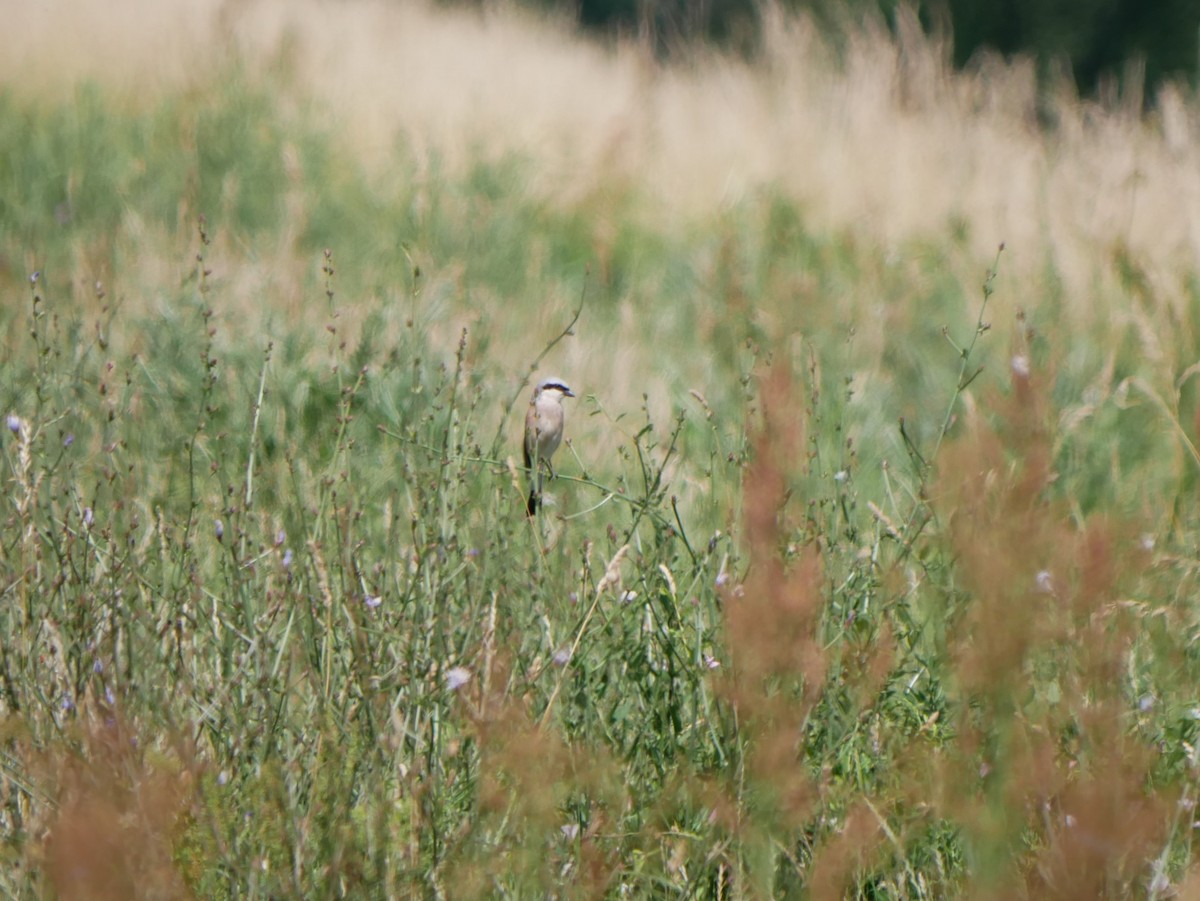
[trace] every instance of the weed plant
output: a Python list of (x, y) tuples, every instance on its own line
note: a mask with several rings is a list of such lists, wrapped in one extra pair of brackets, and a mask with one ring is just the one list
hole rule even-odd
[[(766, 187), (682, 228), (661, 228), (636, 184), (558, 201), (534, 191), (536, 161), (516, 154), (445, 169), (402, 143), (388, 179), (364, 171), (320, 115), (278, 108), (287, 88), (234, 67), (207, 92), (170, 97), (135, 115), (92, 87), (57, 105), (0, 93), (0, 304), (3, 510), (0, 519), (0, 892), (11, 898), (365, 897), (1166, 897), (1195, 890), (1192, 853), (1197, 757), (1193, 369), (1197, 275), (1180, 270), (1187, 303), (1170, 305), (1135, 253), (1119, 247), (1096, 264), (1126, 292), (1128, 316), (1066, 337), (1083, 319), (1055, 302), (1056, 273), (1003, 280), (1010, 250), (981, 262), (966, 241), (914, 239), (887, 250), (859, 234), (821, 226), (786, 190)], [(532, 376), (552, 368), (578, 391), (545, 513), (528, 519), (515, 447)], [(1010, 296), (1013, 284), (1033, 285), (1046, 299)]]

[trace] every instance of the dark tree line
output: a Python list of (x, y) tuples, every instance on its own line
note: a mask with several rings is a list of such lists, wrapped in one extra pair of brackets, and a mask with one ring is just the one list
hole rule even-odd
[(956, 62), (963, 63), (979, 48), (986, 46), (1004, 53), (1029, 53), (1046, 65), (1067, 61), (1082, 93), (1092, 92), (1101, 78), (1111, 74), (1119, 77), (1130, 62), (1144, 61), (1147, 89), (1166, 79), (1181, 79), (1195, 86), (1200, 60), (1200, 0), (946, 0), (955, 39)]
[[(1036, 57), (1044, 74), (1068, 66), (1081, 93), (1090, 95), (1104, 77), (1123, 78), (1131, 63), (1143, 63), (1148, 92), (1165, 79), (1179, 79), (1195, 86), (1200, 70), (1200, 0), (911, 0), (925, 27), (951, 31), (956, 63), (963, 66), (984, 47), (1008, 55), (1021, 53)], [(669, 56), (699, 41), (711, 42), (736, 52), (752, 55), (758, 42), (760, 0), (522, 0), (528, 4), (572, 15), (583, 28), (594, 32), (639, 35), (651, 41), (658, 53)], [(845, 27), (872, 15), (890, 23), (900, 0), (778, 0), (784, 8), (809, 12), (834, 38)]]

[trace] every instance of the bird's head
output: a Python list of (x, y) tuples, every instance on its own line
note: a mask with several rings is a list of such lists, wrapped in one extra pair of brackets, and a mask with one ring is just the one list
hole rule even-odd
[(538, 382), (534, 394), (535, 398), (548, 393), (553, 393), (561, 399), (563, 397), (575, 397), (575, 395), (565, 381), (557, 377), (547, 377)]

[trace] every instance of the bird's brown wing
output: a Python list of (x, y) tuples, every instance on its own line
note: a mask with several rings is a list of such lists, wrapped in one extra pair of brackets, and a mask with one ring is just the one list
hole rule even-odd
[(535, 460), (535, 451), (539, 440), (540, 422), (535, 405), (531, 404), (526, 418), (523, 445), (524, 466), (528, 470), (533, 467)]

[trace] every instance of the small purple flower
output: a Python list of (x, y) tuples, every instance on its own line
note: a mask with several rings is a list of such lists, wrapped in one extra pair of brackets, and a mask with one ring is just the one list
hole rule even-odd
[(578, 595), (576, 591), (571, 591), (568, 596), (568, 599), (571, 604), (578, 604)]
[(20, 417), (15, 414), (9, 414), (6, 419), (6, 423), (9, 430), (15, 434), (19, 434), (22, 427), (22, 421)]
[(277, 533), (275, 537), (275, 544), (277, 547), (283, 545), (286, 540), (286, 534), (284, 530), (280, 529)]
[(576, 839), (579, 833), (579, 828), (578, 824), (571, 823), (573, 824), (566, 824), (560, 827), (560, 832), (568, 841), (572, 841)]
[(63, 448), (69, 448), (75, 442), (75, 437), (73, 433), (69, 433), (64, 437), (63, 444)]
[(447, 688), (454, 692), (466, 684), (471, 680), (471, 674), (469, 670), (464, 667), (454, 667), (446, 672), (445, 677)]
[(293, 560), (293, 552), (290, 548), (285, 550), (282, 560), (282, 565), (285, 570), (287, 570), (291, 568)]
[(93, 673), (99, 674), (103, 672), (104, 666), (102, 660), (96, 659), (93, 664)]
[(229, 775), (227, 770), (221, 770), (218, 774), (216, 781), (218, 786), (224, 787), (229, 782)]
[(371, 609), (377, 609), (382, 603), (382, 597), (368, 594), (364, 596), (364, 604)]
[(718, 588), (724, 587), (728, 583), (730, 578), (727, 572), (722, 571), (717, 576), (715, 580), (715, 586)]
[(721, 665), (720, 661), (711, 655), (705, 654), (703, 657), (703, 662), (705, 667), (710, 670), (719, 668)]
[(477, 548), (470, 548), (467, 553), (468, 558), (477, 558), (480, 554), (480, 550)]
[(37, 284), (40, 279), (41, 275), (40, 269), (32, 273), (29, 277), (30, 284), (33, 285)]
[(94, 524), (94, 515), (91, 507), (85, 507), (83, 513), (83, 522), (85, 526), (90, 527)]
[(559, 648), (552, 657), (554, 663), (559, 666), (564, 666), (571, 660), (571, 652), (569, 648)]
[(222, 520), (218, 518), (215, 520), (214, 529), (216, 538), (219, 542), (223, 541), (224, 533), (224, 526)]
[(116, 705), (116, 698), (111, 686), (105, 685), (105, 699), (109, 705)]
[(70, 695), (64, 695), (61, 701), (61, 709), (65, 711), (73, 710), (75, 706), (74, 702)]

